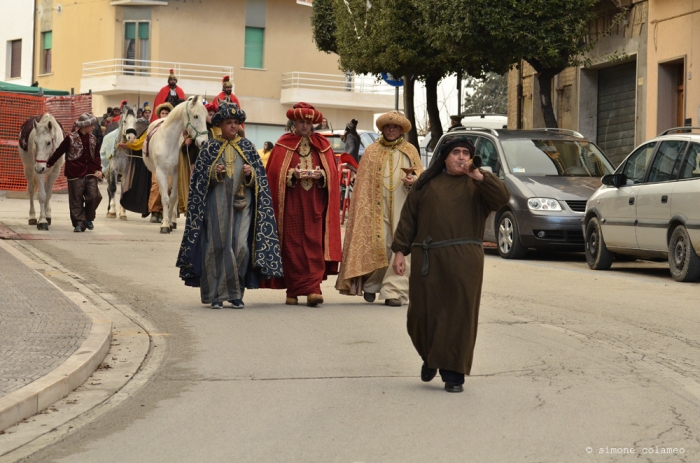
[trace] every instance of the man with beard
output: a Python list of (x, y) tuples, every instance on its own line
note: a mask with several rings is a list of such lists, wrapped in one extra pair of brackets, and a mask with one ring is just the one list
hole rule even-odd
[(406, 275), (397, 275), (390, 265), (393, 259), (391, 245), (403, 206), (414, 182), (423, 170), (419, 155), (415, 147), (404, 139), (403, 135), (411, 129), (411, 123), (399, 111), (392, 111), (379, 117), (376, 124), (383, 135), (365, 150), (360, 162), (356, 177), (343, 251), (343, 259), (336, 287), (344, 295), (363, 295), (367, 302), (374, 302), (377, 295), (385, 301), (385, 305), (397, 307), (407, 303), (409, 298), (409, 282), (408, 267), (411, 258), (406, 258), (407, 264)]
[(323, 302), (321, 283), (329, 275), (336, 274), (341, 255), (338, 171), (329, 141), (323, 136), (313, 132), (313, 124), (322, 121), (323, 114), (307, 103), (299, 103), (287, 111), (287, 118), (294, 123), (295, 132), (285, 134), (278, 140), (269, 157), (267, 168), (274, 209), (278, 227), (284, 272), (284, 277), (265, 281), (266, 286), (275, 289), (287, 288), (286, 305), (297, 305), (299, 296), (306, 296), (308, 306), (316, 306)]
[(177, 85), (177, 79), (172, 68), (170, 70), (170, 74), (168, 78), (168, 85), (163, 87), (159, 92), (155, 99), (154, 104), (156, 111), (151, 117), (151, 122), (156, 121), (159, 117), (157, 108), (164, 103), (169, 103), (174, 107), (180, 101), (186, 99), (184, 91)]

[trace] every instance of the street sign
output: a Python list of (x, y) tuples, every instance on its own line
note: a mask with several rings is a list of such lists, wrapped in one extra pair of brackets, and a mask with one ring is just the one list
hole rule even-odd
[(390, 85), (396, 87), (400, 87), (404, 85), (403, 78), (398, 78), (389, 73), (381, 73), (381, 75), (384, 81)]

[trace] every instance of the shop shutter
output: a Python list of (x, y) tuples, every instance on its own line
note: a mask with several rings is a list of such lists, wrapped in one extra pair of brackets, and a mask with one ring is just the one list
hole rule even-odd
[(598, 74), (597, 144), (616, 166), (634, 149), (635, 141), (636, 72), (636, 61), (600, 70)]

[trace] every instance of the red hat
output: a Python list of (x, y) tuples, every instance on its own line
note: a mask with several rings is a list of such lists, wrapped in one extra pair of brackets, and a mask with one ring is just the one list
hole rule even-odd
[(287, 118), (293, 121), (296, 120), (309, 120), (311, 123), (316, 124), (322, 122), (323, 116), (321, 112), (315, 109), (312, 105), (303, 102), (299, 102), (286, 112)]
[(231, 87), (233, 86), (231, 82), (230, 81), (230, 76), (227, 75), (223, 77), (222, 81), (223, 87)]
[(126, 99), (124, 100), (120, 103), (120, 109), (124, 107), (127, 104), (127, 100)]
[(209, 103), (205, 105), (205, 110), (206, 108), (207, 112), (213, 111), (216, 112), (217, 110), (217, 108), (215, 104), (213, 103)]

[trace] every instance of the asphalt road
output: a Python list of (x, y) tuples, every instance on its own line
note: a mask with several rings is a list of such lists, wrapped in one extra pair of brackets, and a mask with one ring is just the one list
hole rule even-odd
[[(67, 206), (60, 197), (53, 207), (55, 217), (50, 240), (37, 240), (30, 243), (105, 292), (112, 294), (156, 325), (168, 351), (162, 365), (141, 389), (114, 409), (27, 459), (32, 462), (253, 462), (270, 461), (305, 462), (618, 461), (623, 451), (643, 461), (700, 461), (700, 284), (678, 284), (669, 277), (667, 265), (638, 261), (614, 266), (610, 272), (589, 271), (582, 254), (532, 255), (524, 261), (506, 261), (492, 253), (487, 253), (479, 330), (473, 370), (462, 394), (446, 394), (439, 379), (425, 385), (419, 377), (421, 363), (405, 330), (405, 308), (392, 308), (337, 294), (329, 280), (324, 287), (325, 305), (316, 308), (284, 306), (284, 293), (258, 289), (245, 294), (246, 309), (213, 311), (199, 303), (198, 291), (180, 284), (174, 265), (184, 219), (177, 234), (159, 235), (157, 226), (131, 214), (126, 222), (104, 219), (105, 205), (101, 205), (95, 231), (73, 235), (67, 222)], [(31, 234), (39, 233), (26, 225), (24, 201), (6, 199), (0, 204), (4, 220)]]

